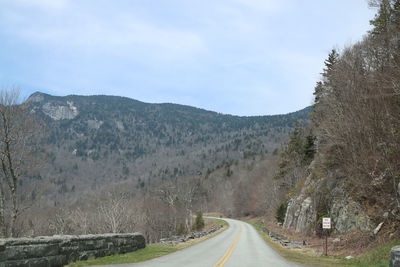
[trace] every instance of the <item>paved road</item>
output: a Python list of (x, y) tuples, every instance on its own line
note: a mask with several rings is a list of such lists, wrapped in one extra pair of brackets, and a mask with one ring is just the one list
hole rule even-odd
[(144, 262), (140, 263), (116, 265), (109, 265), (107, 266), (122, 267), (184, 267), (261, 267), (265, 266), (276, 267), (293, 267), (304, 266), (288, 262), (267, 245), (252, 226), (244, 222), (231, 219), (224, 219), (231, 225), (228, 229), (214, 237), (190, 247), (168, 255)]

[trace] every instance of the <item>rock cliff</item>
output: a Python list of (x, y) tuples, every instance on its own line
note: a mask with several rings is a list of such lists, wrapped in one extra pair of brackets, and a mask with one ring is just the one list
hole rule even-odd
[(284, 223), (283, 226), (286, 228), (293, 228), (297, 232), (308, 234), (316, 234), (321, 223), (322, 217), (331, 217), (332, 221), (332, 228), (335, 233), (341, 234), (350, 232), (356, 230), (363, 232), (371, 231), (372, 225), (370, 218), (363, 210), (361, 206), (349, 195), (341, 184), (336, 182), (340, 179), (338, 173), (332, 172), (325, 177), (316, 178), (313, 169), (315, 165), (313, 162), (310, 166), (310, 175), (306, 178), (304, 183), (299, 192), (295, 193), (289, 200)]

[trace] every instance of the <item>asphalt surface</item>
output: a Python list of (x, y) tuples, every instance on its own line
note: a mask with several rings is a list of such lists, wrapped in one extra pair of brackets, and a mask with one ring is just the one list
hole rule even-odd
[(223, 232), (207, 240), (187, 248), (165, 256), (139, 263), (115, 265), (108, 265), (106, 266), (121, 267), (179, 267), (183, 266), (188, 267), (259, 267), (265, 266), (276, 267), (286, 267), (305, 266), (294, 263), (288, 261), (283, 258), (267, 245), (252, 226), (244, 222), (231, 219), (224, 219), (230, 224), (229, 228)]

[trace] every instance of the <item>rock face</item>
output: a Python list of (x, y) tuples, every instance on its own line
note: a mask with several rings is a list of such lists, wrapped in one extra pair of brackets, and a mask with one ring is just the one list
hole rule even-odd
[(332, 217), (335, 232), (340, 233), (345, 233), (350, 232), (357, 229), (363, 232), (371, 231), (371, 225), (369, 217), (365, 214), (363, 212), (359, 204), (352, 200), (352, 198), (343, 194), (343, 190), (337, 193), (341, 196), (334, 200), (332, 204), (330, 212)]
[[(335, 233), (341, 234), (350, 232), (357, 229), (363, 232), (371, 231), (371, 223), (369, 217), (365, 214), (363, 212), (360, 206), (349, 197), (343, 196), (332, 201), (329, 212), (332, 219), (332, 226)], [(313, 200), (311, 196), (300, 195), (297, 198), (290, 200), (287, 211), (284, 224), (283, 226), (287, 228), (294, 228), (296, 232), (299, 232), (307, 234), (313, 234), (313, 232), (317, 223), (317, 212), (313, 204)]]
[[(372, 225), (370, 219), (362, 209), (360, 205), (351, 198), (342, 187), (335, 184), (329, 184), (329, 181), (335, 180), (335, 173), (331, 173), (329, 177), (325, 177), (320, 179), (316, 179), (311, 175), (308, 176), (299, 192), (290, 199), (287, 210), (283, 227), (294, 228), (296, 232), (300, 232), (304, 234), (315, 234), (316, 226), (321, 222), (318, 221), (321, 215), (332, 218), (332, 225), (334, 232), (339, 234), (346, 233), (356, 230), (367, 232), (372, 230)], [(327, 202), (326, 203), (322, 214), (317, 214), (318, 206), (322, 206), (321, 199)]]
[(311, 197), (305, 197), (304, 195), (300, 195), (299, 197), (289, 202), (286, 215), (285, 221), (283, 226), (287, 228), (294, 228), (296, 232), (306, 233), (310, 233), (314, 224), (315, 218), (316, 217), (315, 210), (313, 206)]
[[(306, 191), (307, 186), (303, 186), (303, 187), (300, 193), (289, 201), (284, 223), (283, 226), (286, 228), (294, 228), (296, 232), (299, 232), (307, 234), (313, 234), (314, 225), (316, 220), (316, 210), (314, 206), (312, 197), (307, 194)], [(313, 183), (311, 175), (306, 179), (305, 184), (310, 185)]]
[(75, 107), (73, 102), (71, 101), (67, 101), (67, 105), (54, 105), (50, 103), (45, 103), (42, 107), (43, 112), (54, 120), (72, 119), (76, 117), (79, 113), (77, 107)]
[(396, 246), (391, 249), (391, 256), (390, 260), (389, 267), (400, 267), (400, 246)]
[(58, 236), (46, 237), (28, 238), (0, 239), (0, 266), (8, 267), (17, 266), (21, 267), (28, 266), (60, 267), (77, 260), (87, 260), (90, 256), (98, 257), (122, 253), (131, 252), (145, 247), (145, 240), (142, 234), (136, 233), (131, 234), (112, 234), (94, 235), (72, 236)]

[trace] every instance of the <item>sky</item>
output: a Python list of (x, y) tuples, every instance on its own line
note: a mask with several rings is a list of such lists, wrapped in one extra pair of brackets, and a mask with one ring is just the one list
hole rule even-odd
[(71, 94), (88, 95), (102, 94), (124, 96), (150, 103), (173, 103), (189, 105), (226, 114), (246, 116), (281, 114), (295, 111), (310, 105), (315, 84), (320, 78), (323, 62), (332, 48), (342, 49), (360, 40), (370, 28), (369, 21), (376, 11), (369, 8), (366, 0), (173, 0), (0, 0), (0, 86), (4, 88), (19, 87), (25, 97), (36, 91), (62, 96)]

